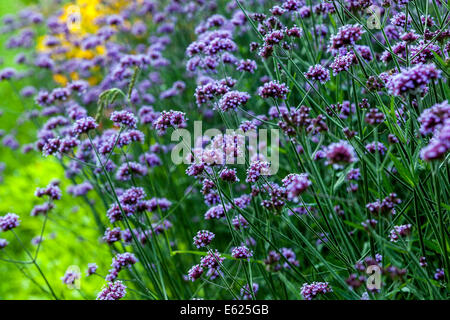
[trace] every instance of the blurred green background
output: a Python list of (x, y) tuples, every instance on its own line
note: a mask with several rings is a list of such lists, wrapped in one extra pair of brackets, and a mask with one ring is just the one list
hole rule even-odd
[[(99, 242), (100, 237), (89, 209), (80, 199), (73, 198), (64, 192), (71, 182), (61, 179), (61, 187), (63, 194), (62, 199), (56, 203), (56, 208), (50, 214), (43, 238), (37, 261), (59, 299), (94, 299), (104, 283), (103, 279), (97, 276), (85, 277), (85, 273), (88, 263), (95, 262), (99, 265), (99, 274), (106, 274), (111, 260), (108, 246)], [(31, 217), (30, 213), (34, 205), (43, 203), (43, 199), (39, 199), (34, 196), (35, 187), (44, 187), (54, 178), (62, 179), (65, 175), (54, 157), (46, 159), (34, 151), (25, 155), (19, 150), (13, 151), (0, 145), (0, 161), (6, 166), (2, 176), (4, 181), (0, 183), (0, 216), (10, 212), (18, 214), (21, 218), (21, 226), (15, 230), (26, 248), (33, 254), (37, 247), (30, 242), (41, 233), (44, 217)], [(51, 299), (44, 281), (33, 264), (14, 264), (0, 260), (0, 299)], [(0, 82), (0, 129), (8, 133), (17, 131), (17, 138), (21, 144), (30, 143), (35, 139), (35, 132), (30, 123), (21, 126), (17, 121), (23, 105), (15, 91), (29, 84), (26, 80), (15, 81), (15, 89), (7, 82)], [(0, 252), (0, 258), (29, 261), (25, 251), (11, 232), (0, 233), (0, 238), (5, 238), (10, 242), (9, 246)], [(0, 69), (11, 67), (21, 70), (14, 62), (15, 55), (24, 50), (5, 50), (6, 36), (0, 34)], [(69, 266), (78, 266), (82, 274), (80, 290), (70, 289), (60, 281)], [(0, 17), (12, 13), (16, 13), (34, 2), (24, 0), (0, 1)], [(31, 108), (33, 101), (31, 97), (25, 103), (25, 108)]]

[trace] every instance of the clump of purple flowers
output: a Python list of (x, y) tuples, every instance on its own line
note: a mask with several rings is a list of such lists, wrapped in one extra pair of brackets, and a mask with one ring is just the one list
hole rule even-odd
[(390, 236), (389, 234), (390, 241), (395, 242), (397, 242), (398, 241), (400, 237), (404, 237), (408, 236), (411, 232), (412, 225), (410, 224), (405, 224), (407, 225), (402, 225), (394, 226), (394, 227), (390, 232)]
[(331, 287), (328, 283), (329, 282), (314, 282), (310, 284), (304, 283), (301, 289), (301, 294), (305, 300), (311, 300), (315, 298), (320, 295), (325, 295), (323, 294), (329, 293), (333, 291)]
[(178, 128), (183, 128), (186, 126), (186, 122), (185, 113), (179, 111), (175, 111), (172, 110), (168, 111), (163, 111), (159, 117), (153, 122), (153, 125), (158, 132), (159, 135), (164, 135), (169, 127)]
[(308, 174), (304, 173), (300, 174), (290, 174), (283, 179), (283, 184), (286, 189), (287, 195), (288, 200), (296, 202), (298, 202), (298, 196), (307, 190), (308, 187), (312, 184), (308, 177)]
[(234, 91), (230, 91), (225, 94), (219, 101), (217, 105), (219, 109), (223, 111), (224, 112), (231, 110), (237, 110), (237, 108), (242, 106), (245, 105), (250, 98), (249, 94), (245, 92)]
[(2, 216), (0, 216), (0, 229), (4, 232), (6, 231), (11, 230), (19, 226), (20, 224), (19, 216), (13, 213), (7, 213), (6, 215)]
[(233, 258), (240, 259), (248, 259), (252, 257), (253, 256), (253, 252), (245, 246), (239, 246), (241, 247), (236, 247), (232, 249), (232, 253), (231, 254)]
[(197, 232), (196, 236), (193, 237), (194, 245), (198, 248), (200, 248), (208, 246), (212, 241), (215, 237), (215, 234), (207, 230), (201, 230)]
[(97, 300), (118, 300), (122, 298), (126, 295), (126, 287), (123, 283), (123, 282), (118, 280), (118, 281), (113, 282), (109, 282), (103, 287), (101, 291), (97, 296)]
[(79, 135), (84, 133), (88, 133), (89, 131), (94, 129), (98, 127), (98, 125), (95, 120), (94, 118), (88, 116), (88, 117), (77, 119), (72, 128), (72, 131), (74, 135)]
[(408, 69), (405, 69), (401, 72), (390, 77), (387, 82), (386, 86), (389, 92), (395, 96), (399, 96), (405, 94), (419, 94), (425, 92), (428, 88), (428, 84), (432, 81), (441, 78), (441, 71), (433, 64), (419, 64)]
[(114, 122), (115, 125), (120, 126), (124, 126), (130, 128), (135, 128), (137, 123), (137, 119), (133, 113), (124, 110), (122, 111), (115, 111), (111, 114), (110, 119), (110, 120)]
[(288, 92), (289, 94), (289, 89), (284, 83), (280, 83), (276, 81), (269, 81), (271, 82), (267, 82), (261, 87), (259, 87), (258, 91), (258, 95), (263, 98), (271, 98), (286, 99)]
[(341, 168), (345, 164), (349, 164), (354, 162), (357, 160), (354, 149), (348, 142), (344, 141), (339, 142), (330, 144), (326, 149), (326, 154), (325, 155), (327, 159), (327, 164), (331, 164), (335, 168)]
[(305, 74), (305, 75), (308, 79), (318, 81), (323, 84), (330, 80), (330, 74), (328, 70), (318, 63), (317, 65), (313, 66), (311, 66)]

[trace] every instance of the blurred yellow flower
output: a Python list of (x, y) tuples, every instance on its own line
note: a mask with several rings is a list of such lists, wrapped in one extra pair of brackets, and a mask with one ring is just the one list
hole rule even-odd
[[(79, 40), (91, 34), (95, 34), (99, 28), (97, 21), (100, 17), (119, 13), (119, 11), (129, 4), (129, 0), (74, 0), (64, 6), (59, 17), (59, 21), (66, 23), (70, 34), (66, 34), (52, 35), (60, 39), (60, 48), (65, 49), (63, 54), (52, 54), (52, 58), (57, 59), (70, 59), (74, 58), (87, 59), (93, 59), (95, 56), (104, 55), (106, 51), (105, 46), (98, 46), (91, 50), (84, 50), (79, 45)], [(38, 38), (36, 49), (40, 52), (51, 52), (51, 48), (45, 45), (46, 36), (42, 36)], [(60, 81), (63, 79), (57, 77)]]

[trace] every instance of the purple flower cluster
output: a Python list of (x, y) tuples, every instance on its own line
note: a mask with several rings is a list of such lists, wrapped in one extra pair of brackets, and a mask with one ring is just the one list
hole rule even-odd
[(223, 95), (223, 96), (219, 101), (217, 105), (217, 106), (221, 111), (225, 112), (231, 110), (237, 110), (239, 106), (240, 107), (246, 104), (250, 98), (249, 94), (245, 92), (234, 91), (230, 91)]
[(404, 69), (399, 73), (390, 77), (387, 82), (386, 86), (390, 94), (393, 94), (394, 96), (398, 96), (409, 93), (410, 94), (420, 94), (428, 89), (428, 84), (432, 81), (441, 78), (441, 71), (437, 69), (434, 64), (422, 65), (424, 64), (419, 64), (408, 69)]
[(252, 162), (247, 170), (247, 175), (246, 182), (250, 182), (252, 183), (257, 182), (261, 175), (265, 175), (269, 174), (270, 164), (266, 162), (258, 160), (253, 162)]
[(290, 174), (283, 179), (282, 182), (284, 186), (286, 189), (287, 195), (287, 199), (291, 201), (298, 202), (298, 196), (307, 190), (308, 187), (312, 184), (308, 177), (308, 174), (304, 173), (300, 174)]
[(303, 285), (300, 292), (302, 296), (305, 300), (311, 300), (319, 295), (321, 295), (332, 292), (333, 291), (331, 287), (328, 283), (329, 282), (312, 282), (311, 284), (305, 283)]
[(168, 111), (163, 111), (159, 117), (153, 122), (153, 125), (158, 132), (159, 135), (164, 135), (169, 127), (178, 128), (183, 128), (186, 126), (186, 122), (185, 113), (179, 111), (175, 111), (172, 110)]
[(62, 193), (57, 183), (51, 182), (44, 188), (37, 188), (35, 192), (35, 196), (41, 198), (39, 197), (47, 196), (52, 200), (59, 200), (61, 197)]
[(107, 281), (112, 281), (116, 280), (117, 277), (119, 272), (123, 269), (130, 266), (135, 264), (137, 261), (136, 257), (131, 253), (126, 252), (122, 254), (118, 254), (113, 258), (111, 266), (113, 268), (109, 270), (109, 274), (105, 277)]
[(4, 247), (8, 246), (9, 242), (5, 239), (0, 238), (0, 250), (6, 248)]
[(93, 189), (93, 187), (90, 182), (86, 181), (82, 183), (77, 185), (72, 185), (67, 188), (67, 193), (68, 193), (75, 197), (86, 195), (89, 191)]
[(124, 110), (122, 111), (115, 111), (111, 114), (110, 119), (110, 120), (114, 122), (115, 125), (120, 126), (124, 126), (130, 128), (135, 128), (137, 123), (137, 119), (133, 113)]
[(194, 238), (193, 237), (194, 245), (198, 248), (200, 248), (208, 246), (212, 241), (215, 237), (215, 234), (207, 230), (200, 230), (200, 232), (199, 230)]
[(371, 213), (378, 216), (379, 215), (383, 215), (391, 213), (393, 216), (395, 213), (395, 208), (394, 210), (395, 205), (399, 204), (403, 201), (397, 197), (397, 194), (393, 193), (390, 194), (390, 195), (386, 197), (382, 200), (378, 199), (374, 202), (370, 203), (367, 204), (366, 207)]
[(69, 269), (61, 279), (64, 284), (69, 285), (75, 284), (76, 281), (80, 279), (81, 275), (77, 272), (70, 270)]
[(240, 259), (249, 259), (253, 256), (253, 252), (245, 246), (239, 246), (241, 247), (237, 247), (233, 248), (231, 254), (233, 258)]
[(390, 241), (395, 242), (397, 242), (398, 241), (400, 237), (405, 237), (409, 235), (410, 235), (412, 226), (411, 224), (405, 224), (407, 225), (402, 225), (394, 226), (394, 227), (390, 232), (390, 236), (389, 234)]
[(257, 283), (253, 283), (252, 285), (252, 289), (251, 290), (248, 284), (247, 284), (243, 286), (240, 290), (240, 294), (243, 300), (252, 300), (254, 296), (256, 296), (257, 293), (259, 289), (259, 285)]
[(105, 285), (102, 289), (97, 296), (97, 300), (118, 300), (122, 298), (126, 295), (126, 287), (123, 283), (122, 281), (117, 281), (113, 282), (110, 282)]
[(286, 99), (288, 93), (290, 92), (288, 87), (283, 83), (280, 83), (276, 81), (269, 81), (271, 82), (267, 82), (261, 87), (259, 87), (258, 91), (258, 95), (263, 98)]
[(335, 168), (342, 168), (343, 165), (355, 162), (357, 160), (354, 149), (349, 143), (344, 141), (339, 142), (330, 144), (326, 149), (326, 153), (325, 155), (327, 159), (327, 164), (331, 164)]
[(364, 32), (362, 26), (356, 24), (354, 25), (347, 25), (340, 27), (336, 35), (331, 36), (329, 41), (328, 48), (329, 51), (335, 54), (342, 48), (344, 48), (349, 45), (354, 45), (357, 41), (361, 39), (361, 37)]
[(98, 127), (98, 125), (93, 117), (86, 117), (84, 118), (77, 119), (72, 128), (72, 131), (74, 135), (79, 135), (84, 133), (88, 133), (89, 131), (94, 129)]
[(19, 226), (20, 224), (19, 216), (13, 213), (7, 213), (6, 215), (2, 216), (0, 216), (0, 229), (4, 232), (6, 231), (11, 230)]
[(328, 70), (318, 63), (317, 65), (313, 66), (311, 66), (305, 74), (306, 78), (313, 80), (318, 81), (323, 84), (330, 80), (330, 74)]

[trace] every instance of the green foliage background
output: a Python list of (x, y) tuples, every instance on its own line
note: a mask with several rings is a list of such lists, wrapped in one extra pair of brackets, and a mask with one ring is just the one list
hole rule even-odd
[[(94, 299), (96, 294), (102, 287), (104, 280), (97, 276), (85, 277), (85, 271), (89, 262), (96, 262), (99, 266), (99, 274), (106, 274), (111, 261), (108, 246), (100, 242), (95, 224), (89, 210), (82, 201), (71, 197), (64, 192), (62, 197), (49, 217), (37, 261), (58, 297), (68, 299)], [(31, 244), (32, 237), (40, 235), (43, 223), (43, 217), (31, 217), (30, 212), (34, 205), (43, 202), (34, 196), (35, 187), (42, 187), (55, 178), (60, 178), (64, 176), (62, 169), (55, 158), (44, 159), (41, 155), (34, 153), (18, 156), (19, 150), (14, 152), (7, 148), (0, 147), (0, 162), (5, 163), (6, 168), (3, 174), (3, 181), (0, 185), (0, 216), (10, 212), (18, 214), (21, 218), (21, 226), (16, 230), (26, 248), (33, 254), (37, 247)], [(51, 299), (50, 295), (44, 291), (45, 283), (33, 264), (17, 265), (0, 260), (0, 299)], [(0, 129), (10, 132), (12, 128), (19, 128), (17, 137), (20, 143), (28, 143), (32, 141), (33, 129), (30, 124), (16, 126), (17, 117), (23, 106), (15, 91), (28, 84), (23, 79), (13, 89), (8, 82), (0, 82), (0, 109), (3, 114), (0, 118)], [(5, 238), (10, 242), (9, 246), (0, 253), (0, 258), (30, 261), (25, 252), (12, 233), (0, 233), (0, 238)], [(64, 285), (61, 279), (68, 267), (78, 265), (82, 273), (81, 290), (73, 290)], [(4, 61), (0, 68), (11, 67), (21, 70), (14, 62), (14, 57), (21, 50), (5, 50), (6, 35), (0, 35), (0, 58)], [(10, 13), (15, 13), (33, 1), (0, 1), (0, 17)], [(71, 182), (62, 179), (61, 185), (63, 192)], [(32, 100), (27, 100), (27, 108), (31, 107)]]

